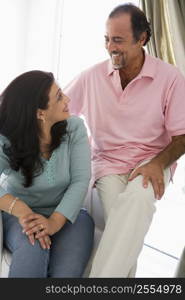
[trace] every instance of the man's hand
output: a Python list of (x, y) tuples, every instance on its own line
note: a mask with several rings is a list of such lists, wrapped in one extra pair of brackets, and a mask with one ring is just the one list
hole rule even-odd
[(154, 158), (148, 163), (144, 165), (137, 168), (130, 176), (128, 180), (133, 180), (136, 176), (140, 175), (139, 174), (143, 176), (143, 187), (147, 188), (149, 180), (152, 184), (156, 200), (157, 199), (161, 199), (164, 193), (165, 187), (163, 170), (168, 167), (170, 167), (172, 163), (176, 161), (179, 157), (185, 153), (185, 135), (180, 135), (178, 136), (172, 136), (172, 140), (163, 151), (162, 151)]
[(139, 167), (131, 174), (128, 180), (130, 181), (137, 177), (138, 175), (142, 175), (143, 177), (143, 187), (146, 188), (148, 187), (149, 180), (151, 182), (153, 187), (155, 198), (159, 200), (163, 195), (165, 190), (164, 177), (163, 169), (159, 164), (154, 161), (151, 161), (147, 163), (146, 164)]

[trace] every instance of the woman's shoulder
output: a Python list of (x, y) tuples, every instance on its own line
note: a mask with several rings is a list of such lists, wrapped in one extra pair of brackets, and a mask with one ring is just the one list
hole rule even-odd
[(87, 136), (87, 130), (85, 125), (83, 119), (79, 118), (80, 117), (74, 116), (72, 115), (67, 121), (68, 123), (67, 130), (69, 134), (70, 138), (70, 140), (74, 142), (80, 138)]
[(79, 117), (73, 115), (69, 117), (67, 121), (68, 125), (67, 128), (69, 132), (79, 131), (84, 129), (85, 128), (84, 121)]

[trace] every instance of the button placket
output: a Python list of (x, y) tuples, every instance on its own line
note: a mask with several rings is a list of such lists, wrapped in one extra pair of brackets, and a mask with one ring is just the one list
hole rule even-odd
[(46, 161), (46, 175), (49, 185), (53, 185), (55, 182), (54, 164), (54, 163), (56, 159), (56, 154), (57, 153), (53, 152), (51, 157), (49, 161)]

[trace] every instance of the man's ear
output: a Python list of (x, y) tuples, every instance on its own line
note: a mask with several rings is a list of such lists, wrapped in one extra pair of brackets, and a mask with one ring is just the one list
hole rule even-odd
[(37, 119), (39, 120), (43, 120), (41, 121), (45, 122), (45, 114), (43, 110), (42, 109), (38, 109), (37, 112)]
[(142, 46), (143, 46), (147, 38), (147, 33), (145, 32), (143, 32), (140, 37), (140, 42)]

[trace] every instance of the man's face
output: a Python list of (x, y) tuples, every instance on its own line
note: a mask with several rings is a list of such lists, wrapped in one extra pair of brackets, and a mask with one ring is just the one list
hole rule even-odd
[(125, 13), (119, 16), (108, 19), (106, 25), (105, 46), (109, 53), (111, 58), (114, 69), (119, 69), (126, 68), (131, 65), (134, 61), (140, 54), (143, 43), (142, 41), (135, 41), (133, 35), (130, 17), (130, 15)]

